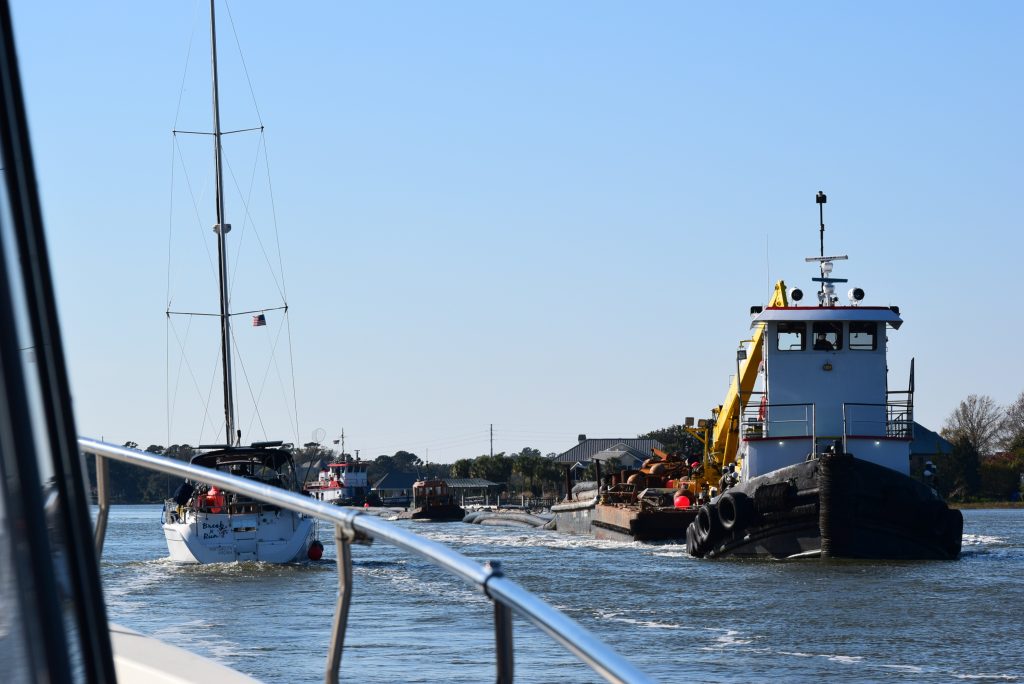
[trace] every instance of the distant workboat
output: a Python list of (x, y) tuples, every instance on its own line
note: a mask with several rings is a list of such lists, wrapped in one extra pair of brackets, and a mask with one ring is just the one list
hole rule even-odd
[[(306, 558), (313, 540), (313, 520), (307, 516), (203, 485), (195, 486), (185, 482), (173, 498), (165, 502), (162, 526), (171, 558), (175, 561), (189, 563), (252, 561), (283, 563)], [(242, 476), (291, 491), (302, 492), (291, 454), (280, 441), (240, 445), (240, 432), (236, 431), (233, 399), (230, 302), (229, 297), (226, 236), (232, 227), (225, 220), (222, 181), (222, 153), (217, 74), (215, 6), (210, 2), (211, 39), (216, 197), (216, 236), (218, 253), (221, 356), (226, 444), (199, 448), (203, 452), (192, 458), (192, 463)], [(261, 313), (253, 317), (253, 325), (265, 325), (265, 316)]]
[(413, 485), (413, 493), (412, 508), (399, 514), (399, 519), (408, 519), (428, 521), (461, 521), (465, 516), (465, 510), (456, 503), (454, 496), (444, 480), (437, 478), (416, 481)]
[(375, 497), (370, 494), (367, 476), (368, 463), (360, 461), (343, 461), (329, 463), (319, 472), (317, 480), (306, 483), (304, 489), (311, 496), (320, 501), (341, 505), (361, 506), (365, 503), (374, 503)]
[[(823, 246), (824, 222), (821, 218), (821, 255), (805, 260), (819, 266), (817, 306), (789, 305), (802, 299), (802, 292), (779, 282), (768, 308), (752, 307), (754, 337), (738, 353), (737, 383), (704, 432), (707, 501), (687, 529), (687, 551), (697, 557), (762, 556), (775, 558), (954, 559), (960, 554), (963, 520), (960, 511), (949, 509), (928, 481), (910, 477), (910, 444), (913, 438), (914, 373), (912, 362), (907, 390), (891, 390), (888, 383), (887, 334), (903, 325), (898, 306), (861, 306), (865, 291), (855, 287), (848, 290), (849, 305), (839, 306), (834, 286), (847, 280), (832, 276), (833, 265), (847, 256), (826, 256)], [(818, 193), (819, 208), (825, 203), (825, 193)]]

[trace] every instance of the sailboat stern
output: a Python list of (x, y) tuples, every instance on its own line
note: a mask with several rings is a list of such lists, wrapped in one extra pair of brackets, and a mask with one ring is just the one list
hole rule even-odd
[(183, 563), (205, 563), (251, 561), (274, 563), (285, 563), (305, 560), (313, 537), (313, 520), (300, 514), (280, 509), (265, 510), (238, 515), (227, 513), (218, 514), (186, 511), (180, 521), (175, 514), (163, 523), (163, 529), (170, 557), (173, 561)]

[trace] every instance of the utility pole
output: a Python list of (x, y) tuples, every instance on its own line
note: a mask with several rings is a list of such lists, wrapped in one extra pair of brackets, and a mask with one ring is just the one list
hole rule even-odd
[(490, 424), (490, 455), (493, 459), (494, 452), (493, 451), (493, 424)]

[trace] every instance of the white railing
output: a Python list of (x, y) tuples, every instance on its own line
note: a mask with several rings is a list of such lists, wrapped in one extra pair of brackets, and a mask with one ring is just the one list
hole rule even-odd
[(512, 684), (514, 676), (512, 614), (518, 614), (544, 632), (608, 682), (639, 683), (654, 681), (610, 647), (573, 620), (504, 576), (499, 562), (493, 561), (482, 565), (444, 546), (360, 510), (326, 504), (302, 495), (240, 477), (158, 455), (126, 448), (87, 438), (79, 438), (78, 443), (83, 452), (95, 455), (99, 512), (95, 531), (98, 556), (102, 551), (109, 511), (108, 459), (223, 488), (333, 524), (338, 557), (339, 589), (325, 675), (326, 684), (336, 684), (338, 680), (352, 589), (351, 543), (379, 541), (389, 543), (421, 557), (480, 590), (493, 602), (497, 677), (498, 684)]

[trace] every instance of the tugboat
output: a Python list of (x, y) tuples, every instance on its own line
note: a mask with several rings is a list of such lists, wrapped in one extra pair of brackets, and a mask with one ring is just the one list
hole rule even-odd
[(465, 510), (455, 502), (454, 496), (443, 479), (434, 478), (416, 481), (413, 485), (413, 494), (412, 509), (399, 513), (398, 518), (426, 521), (461, 521), (465, 516)]
[(318, 500), (343, 506), (361, 506), (365, 503), (375, 504), (369, 491), (367, 475), (367, 463), (359, 461), (341, 461), (327, 464), (320, 472), (317, 480), (307, 483), (304, 488), (309, 495)]
[(848, 291), (849, 305), (840, 306), (835, 286), (848, 280), (832, 276), (834, 265), (848, 256), (825, 256), (823, 209), (827, 196), (818, 192), (821, 253), (805, 260), (819, 266), (817, 306), (788, 305), (802, 300), (802, 292), (779, 281), (768, 308), (752, 307), (754, 338), (737, 352), (738, 376), (725, 402), (701, 430), (691, 428), (705, 443), (705, 465), (710, 477), (709, 498), (686, 531), (688, 554), (697, 557), (843, 558), (860, 559), (955, 559), (960, 555), (963, 520), (959, 511), (950, 509), (931, 486), (910, 476), (910, 446), (913, 436), (914, 371), (912, 362), (907, 390), (889, 390), (887, 375), (887, 330), (898, 330), (903, 323), (898, 306), (861, 306), (866, 293), (857, 286)]

